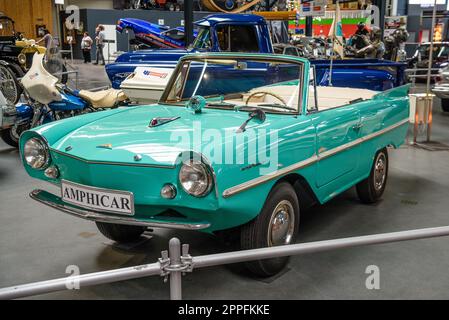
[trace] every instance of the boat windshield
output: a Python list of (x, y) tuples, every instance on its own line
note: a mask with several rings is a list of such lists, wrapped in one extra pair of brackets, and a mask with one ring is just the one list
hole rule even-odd
[(192, 97), (201, 96), (206, 99), (206, 107), (211, 108), (231, 109), (245, 107), (255, 107), (260, 108), (267, 112), (280, 113), (299, 113), (302, 100), (301, 90), (302, 86), (303, 63), (281, 59), (277, 60), (257, 58), (240, 58), (219, 56), (211, 58), (194, 58), (181, 62), (167, 89), (164, 93), (160, 103), (178, 106), (184, 106)]

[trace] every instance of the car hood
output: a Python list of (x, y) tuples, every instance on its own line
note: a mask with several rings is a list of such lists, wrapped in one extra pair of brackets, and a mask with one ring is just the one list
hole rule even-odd
[[(232, 110), (222, 110), (206, 109), (200, 114), (195, 114), (183, 107), (155, 105), (137, 107), (103, 118), (80, 127), (66, 135), (51, 145), (52, 150), (88, 161), (130, 163), (142, 165), (150, 165), (173, 166), (182, 152), (194, 150), (200, 152), (205, 145), (222, 148), (225, 143), (235, 143), (224, 138), (226, 134), (232, 137), (237, 136), (236, 131), (248, 117), (248, 112), (236, 112)], [(150, 123), (157, 118), (177, 118), (176, 120), (151, 128)], [(247, 128), (252, 128), (269, 125), (269, 119), (263, 124), (258, 124), (254, 121), (249, 124)], [(221, 138), (215, 140), (216, 144), (210, 144), (211, 136)], [(141, 160), (135, 160), (136, 155)]]
[(142, 50), (125, 53), (121, 55), (117, 58), (116, 63), (136, 63), (141, 64), (158, 62), (163, 62), (172, 61), (177, 62), (180, 58), (188, 53), (194, 53), (195, 51), (191, 49), (150, 49), (148, 50)]

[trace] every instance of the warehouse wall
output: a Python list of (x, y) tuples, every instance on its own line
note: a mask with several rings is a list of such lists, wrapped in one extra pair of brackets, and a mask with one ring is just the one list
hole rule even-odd
[(31, 38), (36, 38), (36, 25), (45, 25), (50, 32), (53, 32), (53, 0), (0, 0), (0, 11), (4, 12), (6, 15), (11, 17), (16, 23), (16, 30), (25, 33), (26, 37)]
[(113, 9), (113, 1), (111, 0), (70, 0), (66, 1), (67, 6), (68, 5), (75, 5), (79, 7), (81, 9)]

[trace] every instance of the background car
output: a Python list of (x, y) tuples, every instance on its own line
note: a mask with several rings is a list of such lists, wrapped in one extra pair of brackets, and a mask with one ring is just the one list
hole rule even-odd
[(433, 87), (432, 91), (437, 97), (441, 99), (441, 104), (443, 111), (448, 112), (449, 112), (449, 66), (446, 67), (440, 70), (437, 84)]

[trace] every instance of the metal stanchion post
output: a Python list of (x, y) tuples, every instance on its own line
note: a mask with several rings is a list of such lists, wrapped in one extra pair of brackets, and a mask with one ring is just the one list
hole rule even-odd
[(419, 122), (418, 124), (419, 118), (418, 109), (416, 105), (415, 107), (415, 117), (413, 135), (413, 144), (415, 145), (417, 144), (418, 128)]
[[(182, 300), (182, 271), (170, 271), (170, 300)], [(174, 238), (169, 241), (169, 250), (170, 266), (171, 268), (176, 267), (174, 268), (181, 266), (181, 244), (179, 239)]]
[(427, 107), (428, 112), (427, 117), (427, 142), (430, 142), (431, 140), (432, 127), (433, 119), (432, 120), (433, 114), (433, 98), (429, 97), (427, 99), (428, 109)]

